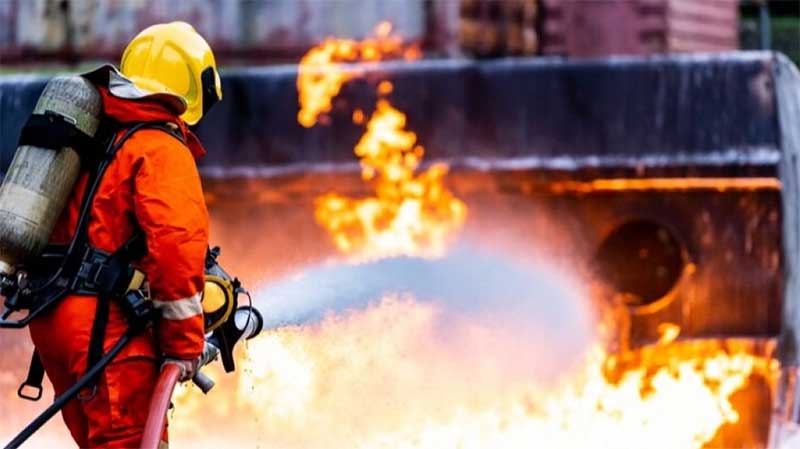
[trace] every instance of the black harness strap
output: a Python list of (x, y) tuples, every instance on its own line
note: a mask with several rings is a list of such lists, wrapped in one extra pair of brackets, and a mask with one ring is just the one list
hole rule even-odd
[(98, 300), (87, 355), (87, 372), (103, 358), (105, 335), (109, 317), (110, 305), (113, 298), (123, 295), (128, 286), (132, 273), (131, 263), (145, 255), (147, 250), (144, 234), (137, 230), (125, 244), (108, 258), (104, 264), (94, 265), (99, 268), (93, 271), (92, 280), (96, 283)]
[(69, 118), (46, 110), (44, 114), (31, 114), (21, 131), (18, 146), (26, 145), (55, 150), (59, 150), (64, 147), (70, 147), (84, 154), (89, 154), (97, 151), (97, 141), (79, 129), (73, 120)]
[[(98, 295), (98, 299), (87, 353), (87, 373), (102, 357), (104, 351), (103, 347), (109, 315), (111, 299), (105, 295)], [(93, 379), (88, 386), (93, 389), (87, 396), (78, 395), (78, 399), (84, 401), (93, 398), (96, 392), (96, 385), (97, 379)]]
[[(34, 350), (26, 380), (19, 387), (17, 394), (21, 398), (32, 401), (37, 401), (41, 399), (43, 390), (42, 385), (45, 372), (42, 362), (37, 350)], [(30, 389), (36, 390), (34, 394), (28, 394), (26, 391)]]

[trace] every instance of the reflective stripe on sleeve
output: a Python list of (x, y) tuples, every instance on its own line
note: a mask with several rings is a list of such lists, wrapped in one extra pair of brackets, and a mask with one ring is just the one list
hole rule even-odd
[(162, 317), (163, 318), (171, 320), (182, 320), (190, 318), (202, 313), (203, 311), (200, 300), (201, 298), (201, 292), (199, 292), (191, 297), (168, 301), (153, 300), (154, 306), (161, 311)]

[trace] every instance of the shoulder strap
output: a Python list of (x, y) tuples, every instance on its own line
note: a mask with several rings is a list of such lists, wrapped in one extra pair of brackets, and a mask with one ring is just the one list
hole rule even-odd
[(31, 114), (21, 130), (18, 146), (29, 145), (54, 150), (59, 150), (66, 146), (73, 148), (83, 156), (97, 151), (97, 140), (78, 128), (73, 120), (62, 115), (48, 110), (41, 114)]
[(88, 245), (88, 224), (93, 201), (103, 177), (108, 167), (118, 152), (124, 144), (133, 134), (142, 129), (157, 129), (162, 130), (177, 138), (181, 137), (170, 131), (169, 127), (164, 123), (160, 122), (142, 122), (136, 124), (129, 128), (117, 139), (112, 138), (100, 160), (91, 168), (88, 184), (81, 203), (81, 208), (75, 234), (71, 243), (67, 251), (67, 257), (82, 257), (83, 253), (82, 249)]
[(186, 142), (184, 137), (179, 128), (175, 125), (171, 123), (167, 122), (152, 122), (148, 128), (154, 129), (158, 129), (163, 131), (185, 144)]

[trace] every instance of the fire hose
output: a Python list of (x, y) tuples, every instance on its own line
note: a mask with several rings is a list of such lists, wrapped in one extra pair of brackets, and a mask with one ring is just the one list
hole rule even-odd
[[(170, 408), (172, 395), (181, 375), (181, 370), (179, 366), (172, 364), (165, 364), (162, 368), (152, 397), (140, 447), (144, 449), (155, 449), (159, 447), (169, 408)], [(206, 395), (214, 386), (214, 381), (206, 376), (199, 371), (191, 381)], [(220, 351), (212, 344), (207, 341), (198, 367), (202, 367), (215, 360)]]
[(166, 364), (162, 369), (152, 398), (140, 448), (145, 449), (155, 449), (159, 446), (166, 421), (167, 414), (171, 401), (171, 397), (181, 375), (181, 370), (179, 366), (174, 364)]
[[(181, 374), (180, 366), (172, 364), (165, 364), (162, 368), (152, 397), (140, 447), (142, 449), (157, 449), (160, 444), (168, 413), (171, 403), (171, 398)], [(238, 331), (238, 335), (225, 335), (216, 333), (207, 339), (204, 350), (198, 365), (200, 369), (218, 358), (221, 354), (227, 370), (226, 353), (219, 350), (220, 339), (235, 337), (234, 343), (242, 339), (250, 339), (257, 335), (262, 330), (263, 320), (258, 310), (247, 305), (236, 310), (231, 320), (232, 327)], [(192, 381), (206, 395), (214, 386), (214, 381), (198, 371)]]

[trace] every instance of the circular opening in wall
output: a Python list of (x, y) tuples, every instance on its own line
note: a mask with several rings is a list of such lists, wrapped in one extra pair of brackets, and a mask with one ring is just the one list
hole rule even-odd
[(622, 296), (628, 306), (644, 306), (655, 302), (669, 293), (679, 280), (686, 264), (683, 247), (673, 232), (665, 226), (649, 220), (638, 219), (625, 222), (615, 227), (600, 244), (595, 257), (595, 266), (598, 276)]

